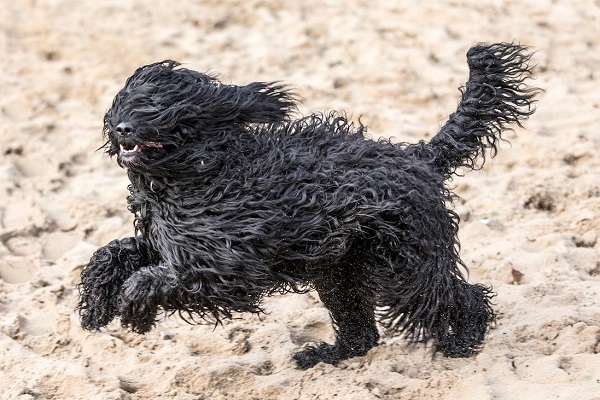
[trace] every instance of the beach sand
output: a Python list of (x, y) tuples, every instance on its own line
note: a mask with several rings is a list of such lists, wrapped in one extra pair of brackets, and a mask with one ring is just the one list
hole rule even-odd
[[(421, 2), (402, 0), (315, 1), (221, 0), (187, 2), (18, 0), (4, 2), (0, 13), (0, 399), (478, 399), (600, 399), (600, 95), (600, 1), (537, 0), (506, 2), (489, 0)], [(470, 270), (469, 280), (493, 286), (499, 316), (480, 353), (464, 360), (433, 356), (427, 344), (410, 345), (402, 337), (386, 337), (369, 353), (334, 366), (322, 364), (306, 371), (296, 370), (290, 356), (306, 343), (334, 338), (328, 315), (315, 294), (269, 297), (264, 317), (243, 315), (220, 326), (190, 326), (175, 316), (162, 320), (154, 331), (143, 336), (131, 333), (115, 323), (95, 334), (82, 331), (75, 310), (80, 269), (101, 244), (132, 234), (132, 217), (126, 208), (126, 173), (100, 151), (103, 114), (128, 76), (141, 65), (172, 58), (195, 70), (218, 72), (224, 82), (282, 81), (293, 85), (303, 100), (301, 111), (344, 110), (367, 125), (372, 136), (411, 142), (432, 137), (457, 105), (460, 87), (467, 78), (466, 51), (476, 42), (514, 41), (533, 47), (537, 67), (535, 85), (544, 89), (534, 116), (513, 133), (508, 133), (496, 158), (488, 159), (483, 170), (468, 173), (451, 181), (460, 197), (455, 206), (462, 219), (460, 226), (461, 255)]]

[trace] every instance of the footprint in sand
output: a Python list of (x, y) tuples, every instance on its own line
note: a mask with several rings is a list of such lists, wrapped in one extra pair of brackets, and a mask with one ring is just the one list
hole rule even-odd
[(31, 280), (39, 269), (39, 266), (35, 259), (27, 257), (13, 256), (5, 256), (2, 263), (0, 265), (0, 279), (9, 284), (18, 284), (27, 282)]

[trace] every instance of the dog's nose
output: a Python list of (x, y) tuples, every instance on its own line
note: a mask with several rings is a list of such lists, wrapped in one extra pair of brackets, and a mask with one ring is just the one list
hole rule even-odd
[(133, 126), (131, 123), (127, 122), (122, 122), (117, 125), (115, 129), (116, 133), (123, 137), (128, 137), (133, 131)]

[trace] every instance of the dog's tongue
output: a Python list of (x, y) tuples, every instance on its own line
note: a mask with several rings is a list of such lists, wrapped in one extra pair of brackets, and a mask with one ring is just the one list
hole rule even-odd
[(144, 147), (152, 147), (157, 148), (161, 148), (164, 146), (161, 143), (157, 142), (146, 142), (145, 144), (144, 142)]

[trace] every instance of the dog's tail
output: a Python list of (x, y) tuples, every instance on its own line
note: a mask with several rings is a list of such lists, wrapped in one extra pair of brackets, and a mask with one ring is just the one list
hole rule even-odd
[(426, 160), (435, 165), (440, 172), (448, 177), (460, 167), (476, 169), (484, 164), (486, 155), (486, 149), (490, 149), (491, 157), (496, 156), (497, 146), (503, 132), (509, 129), (510, 124), (521, 126), (521, 121), (527, 118), (534, 113), (534, 98), (541, 90), (527, 86), (525, 82), (532, 75), (532, 68), (529, 63), (532, 54), (528, 52), (527, 47), (510, 43), (484, 44), (480, 43), (468, 50), (467, 59), (470, 72), (468, 81), (461, 90), (462, 96), (456, 112), (452, 113), (437, 135), (428, 142), (421, 142), (407, 148), (408, 152), (415, 156)]

